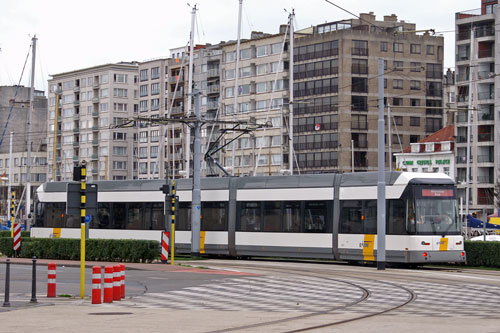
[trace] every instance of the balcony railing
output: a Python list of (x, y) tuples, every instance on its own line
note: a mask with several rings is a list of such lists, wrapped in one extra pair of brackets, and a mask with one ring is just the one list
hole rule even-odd
[(207, 93), (211, 94), (215, 93), (219, 93), (220, 89), (220, 86), (218, 85), (209, 85), (211, 86), (207, 86)]
[(493, 163), (494, 161), (494, 157), (490, 155), (478, 155), (478, 162), (481, 163)]
[(459, 102), (468, 102), (469, 98), (469, 96), (467, 95), (457, 95), (456, 99), (458, 103)]
[(207, 71), (207, 75), (209, 78), (213, 77), (217, 77), (221, 74), (218, 73), (220, 73), (218, 68), (214, 68), (216, 69), (210, 69)]
[(183, 113), (183, 107), (181, 106), (175, 106), (177, 107), (172, 107), (171, 112), (173, 114), (178, 114)]
[(478, 95), (478, 100), (481, 100), (494, 99), (494, 93), (492, 92), (479, 92)]
[(468, 121), (468, 119), (467, 115), (459, 115), (461, 114), (457, 115), (456, 120), (457, 123), (463, 123)]
[(367, 148), (368, 144), (366, 140), (365, 142), (364, 140), (362, 141), (354, 141), (354, 148)]
[(478, 176), (477, 178), (477, 182), (480, 184), (492, 184), (493, 182), (493, 181), (492, 177), (486, 176)]
[(217, 101), (209, 101), (211, 102), (207, 102), (207, 109), (217, 109), (219, 104), (219, 102)]
[(478, 50), (478, 58), (493, 57), (494, 57), (494, 50), (492, 49), (487, 49), (485, 50)]
[(493, 133), (481, 133), (479, 134), (478, 135), (478, 141), (481, 142), (486, 142), (493, 141)]

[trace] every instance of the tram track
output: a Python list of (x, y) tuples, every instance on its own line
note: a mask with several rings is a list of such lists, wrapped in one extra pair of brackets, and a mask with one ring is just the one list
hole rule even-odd
[[(312, 273), (303, 269), (276, 268), (254, 265), (250, 267), (243, 265), (226, 265), (222, 264), (222, 266), (229, 266), (233, 267), (237, 266), (259, 271), (282, 273), (288, 273), (298, 271), (302, 277), (313, 277), (320, 278), (339, 283), (348, 284), (361, 290), (363, 294), (359, 299), (341, 306), (336, 306), (325, 310), (282, 319), (246, 325), (219, 330), (211, 331), (209, 333), (229, 332), (248, 329), (269, 327), (279, 324), (292, 321), (298, 321), (315, 317), (332, 315), (339, 311), (346, 310), (350, 310), (355, 307), (367, 302), (373, 297), (373, 292), (358, 283), (353, 282), (342, 279), (335, 279), (323, 276), (327, 274), (331, 276), (331, 272), (316, 272)], [(298, 329), (284, 332), (302, 332), (317, 329), (321, 329), (356, 321), (384, 314), (401, 308), (415, 301), (417, 297), (416, 293), (408, 288), (399, 285), (394, 283), (372, 279), (362, 278), (356, 277), (357, 280), (361, 280), (372, 283), (386, 285), (405, 291), (408, 296), (405, 301), (380, 311), (376, 311), (358, 316), (350, 318), (332, 321), (317, 325), (311, 325)], [(335, 272), (336, 275), (340, 275), (352, 278), (343, 272)]]

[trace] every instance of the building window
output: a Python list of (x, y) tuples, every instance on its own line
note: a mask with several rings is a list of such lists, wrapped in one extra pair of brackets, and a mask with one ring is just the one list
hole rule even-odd
[(225, 80), (230, 80), (235, 78), (235, 69), (229, 69), (225, 70)]
[(421, 88), (421, 82), (417, 80), (411, 80), (410, 83), (410, 89), (413, 90), (420, 90)]
[[(410, 117), (410, 126), (417, 127), (421, 126), (420, 125), (420, 118), (418, 117)], [(412, 142), (411, 140), (412, 136), (410, 136), (410, 142)], [(419, 140), (417, 139), (418, 140), (414, 142), (416, 142)]]
[(150, 134), (150, 141), (153, 142), (159, 142), (160, 131), (158, 130), (152, 130)]
[(124, 103), (114, 103), (114, 111), (121, 112), (127, 112), (128, 106), (127, 108), (128, 104)]
[(148, 141), (148, 132), (146, 131), (142, 131), (144, 132), (139, 132), (139, 142), (142, 143), (147, 143)]
[(148, 80), (148, 69), (142, 69), (144, 70), (140, 70), (140, 81), (144, 81)]
[(239, 106), (239, 112), (250, 112), (251, 110), (251, 104), (248, 102), (244, 103), (240, 103)]
[(148, 147), (139, 147), (139, 158), (147, 158), (148, 156)]
[(256, 93), (262, 93), (267, 92), (267, 82), (258, 82), (260, 83), (256, 83)]
[(112, 168), (113, 166), (113, 170), (126, 170), (127, 168), (127, 162), (125, 161), (113, 161)]
[(368, 42), (363, 40), (353, 40), (352, 56), (353, 55), (355, 55), (368, 56)]
[(351, 118), (351, 129), (356, 130), (367, 130), (367, 116), (365, 115), (352, 115)]
[(267, 72), (267, 64), (261, 64), (256, 66), (256, 75), (260, 75), (268, 73)]
[(352, 77), (352, 92), (359, 93), (367, 93), (368, 91), (368, 79), (364, 77)]
[(393, 68), (394, 66), (393, 70), (396, 71), (402, 71), (403, 69), (402, 70), (403, 65), (403, 61), (394, 61), (393, 64)]
[(420, 54), (421, 52), (421, 45), (419, 44), (411, 44), (410, 47), (410, 52), (413, 54)]
[(230, 51), (232, 52), (226, 52), (225, 55), (225, 61), (227, 62), (231, 62), (235, 61), (236, 56), (235, 51)]
[(160, 83), (155, 83), (151, 84), (151, 95), (156, 95), (160, 93)]
[(125, 74), (114, 74), (114, 82), (117, 83), (127, 83), (127, 77), (129, 77)]
[(393, 82), (393, 89), (403, 89), (403, 80), (401, 79), (394, 79)]
[(143, 100), (139, 102), (139, 108), (140, 112), (144, 112), (148, 111), (148, 102), (147, 100)]
[(394, 116), (393, 119), (394, 117), (394, 121), (396, 125), (397, 126), (403, 126), (403, 117), (401, 116)]
[(158, 79), (160, 76), (160, 69), (159, 67), (155, 67), (151, 69), (151, 79)]
[(240, 58), (241, 60), (245, 59), (249, 59), (251, 56), (251, 49), (250, 48), (246, 49), (240, 50)]
[(367, 98), (366, 96), (353, 96), (355, 95), (351, 96), (351, 104), (352, 111), (368, 111)]
[(240, 71), (240, 76), (241, 78), (250, 76), (251, 74), (251, 67), (249, 66), (245, 67), (243, 67), (239, 69)]
[(141, 85), (140, 88), (140, 97), (143, 97), (148, 95), (148, 85)]
[(257, 57), (259, 57), (266, 56), (267, 54), (267, 45), (262, 45), (264, 46), (258, 46), (256, 49)]
[(368, 60), (366, 59), (352, 59), (352, 66), (351, 70), (352, 74), (368, 74)]
[(402, 43), (393, 43), (394, 52), (399, 53), (403, 53), (404, 51), (404, 44)]
[(434, 55), (435, 51), (435, 49), (434, 45), (426, 45), (426, 54), (429, 55)]
[(387, 52), (388, 50), (388, 42), (381, 42), (380, 45), (380, 51), (383, 52)]
[(410, 106), (420, 106), (420, 99), (410, 99)]
[(102, 74), (100, 77), (100, 83), (103, 84), (108, 83), (109, 81), (109, 79), (108, 74)]
[(410, 71), (413, 72), (420, 72), (422, 68), (422, 66), (420, 62), (411, 62), (410, 65)]
[(151, 110), (154, 111), (159, 110), (160, 104), (158, 97), (157, 99), (152, 99), (151, 102)]
[(113, 135), (113, 140), (116, 141), (126, 141), (127, 137), (127, 135), (126, 133), (118, 132), (114, 132)]
[(126, 89), (118, 88), (114, 88), (113, 91), (113, 96), (116, 97), (126, 98), (128, 95), (128, 90)]
[(128, 155), (127, 154), (127, 147), (114, 146), (113, 149), (113, 155), (124, 156)]
[(279, 43), (275, 43), (271, 45), (271, 54), (276, 54), (281, 53), (282, 48), (282, 44), (281, 42)]
[(403, 100), (402, 98), (398, 98), (394, 97), (393, 100), (393, 106), (402, 106), (403, 104)]

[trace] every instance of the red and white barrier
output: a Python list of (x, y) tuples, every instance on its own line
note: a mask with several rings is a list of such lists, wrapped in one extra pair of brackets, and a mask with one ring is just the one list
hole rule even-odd
[(15, 251), (19, 251), (21, 246), (21, 224), (19, 223), (14, 223), (13, 237), (13, 250)]
[(121, 294), (120, 295), (122, 299), (125, 298), (125, 266), (124, 264), (120, 264), (121, 268), (121, 281), (120, 290)]
[(101, 280), (102, 282), (101, 275), (101, 267), (99, 266), (93, 266), (92, 279), (92, 304), (101, 304)]
[(169, 251), (169, 239), (170, 233), (168, 232), (163, 232), (162, 234), (162, 238), (161, 245), (162, 243), (161, 256), (161, 260), (163, 263), (167, 263), (168, 259)]
[(56, 264), (54, 263), (48, 263), (48, 276), (47, 293), (47, 297), (56, 297)]
[(114, 270), (113, 266), (105, 266), (104, 275), (104, 303), (112, 303), (113, 301), (113, 293), (114, 287), (113, 289), (114, 277)]
[(117, 300), (117, 301), (121, 300), (121, 267), (118, 263), (117, 265), (113, 266), (113, 300)]

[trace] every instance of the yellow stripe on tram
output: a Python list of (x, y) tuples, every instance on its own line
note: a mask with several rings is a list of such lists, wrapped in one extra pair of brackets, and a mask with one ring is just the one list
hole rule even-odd
[(373, 234), (365, 234), (364, 236), (363, 249), (363, 260), (368, 261), (375, 261), (374, 252), (374, 245), (375, 235)]
[(200, 231), (200, 254), (205, 254), (205, 235), (206, 231)]
[(440, 246), (439, 251), (447, 251), (448, 247), (448, 238), (441, 238), (440, 241)]

